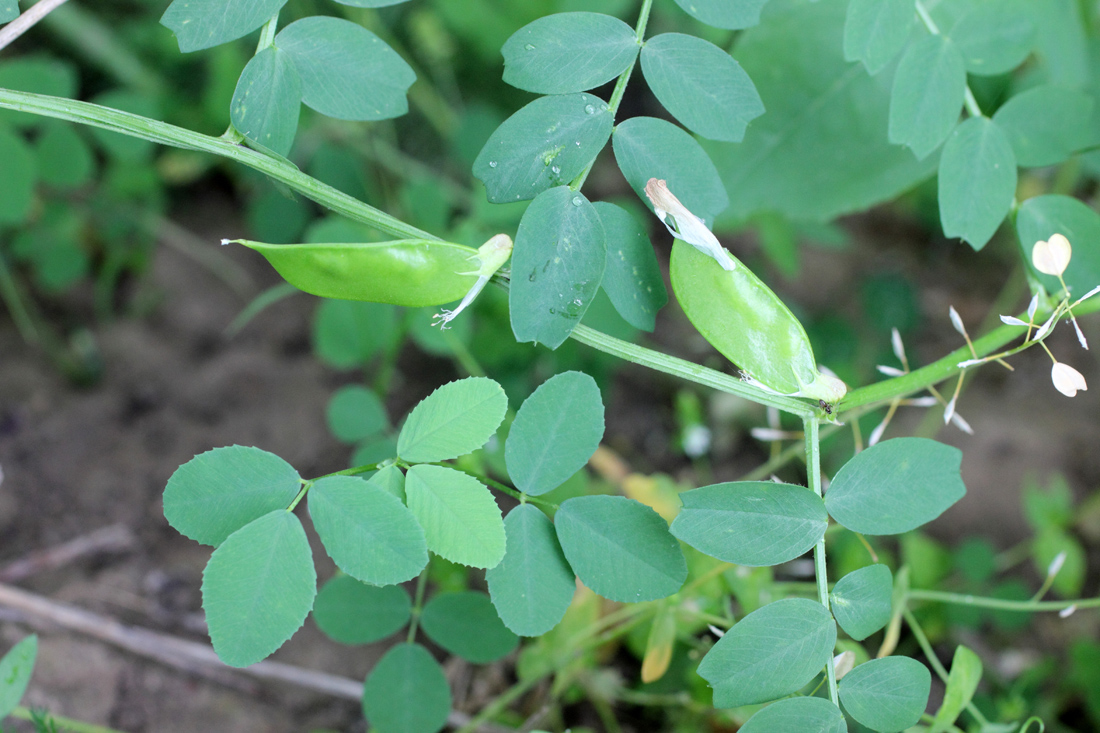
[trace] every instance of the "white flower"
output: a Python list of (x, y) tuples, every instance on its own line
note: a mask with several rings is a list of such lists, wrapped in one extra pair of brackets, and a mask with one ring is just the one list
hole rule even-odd
[(1072, 367), (1064, 363), (1056, 362), (1053, 366), (1051, 375), (1053, 383), (1057, 390), (1068, 397), (1074, 397), (1078, 391), (1087, 391), (1087, 385), (1082, 374)]
[(438, 325), (442, 331), (448, 328), (447, 324), (454, 319), (471, 304), (496, 272), (505, 264), (511, 255), (513, 247), (513, 242), (507, 234), (498, 234), (491, 238), (477, 250), (477, 254), (469, 258), (478, 264), (478, 270), (458, 274), (467, 275), (475, 275), (479, 278), (466, 294), (458, 307), (453, 310), (443, 309), (436, 315), (432, 325)]
[(645, 187), (645, 193), (653, 205), (655, 213), (673, 236), (690, 244), (719, 263), (727, 272), (736, 269), (736, 264), (714, 235), (706, 226), (703, 221), (687, 209), (667, 187), (666, 181), (651, 177)]
[(999, 315), (1000, 319), (1004, 324), (1008, 325), (1026, 327), (1030, 325), (1029, 323), (1025, 322), (1018, 318), (1013, 316)]
[(1067, 267), (1072, 255), (1072, 248), (1070, 243), (1064, 235), (1057, 233), (1050, 236), (1049, 240), (1036, 242), (1033, 249), (1032, 256), (1033, 265), (1038, 271), (1048, 275), (1061, 276)]
[(956, 331), (965, 337), (967, 334), (965, 327), (961, 318), (952, 304), (949, 308), (949, 314), (952, 324)]

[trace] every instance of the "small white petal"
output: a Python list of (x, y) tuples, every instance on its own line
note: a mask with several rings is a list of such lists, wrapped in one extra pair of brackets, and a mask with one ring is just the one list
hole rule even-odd
[(1070, 617), (1077, 609), (1077, 604), (1073, 604), (1059, 611), (1059, 617), (1064, 619)]
[(1053, 327), (1055, 323), (1056, 310), (1040, 328), (1032, 338), (1033, 341), (1041, 340)]
[(944, 414), (944, 423), (945, 425), (951, 420), (955, 413), (956, 396), (953, 396), (946, 406)]
[(876, 445), (882, 437), (883, 434), (888, 424), (888, 421), (884, 420), (872, 431), (868, 441), (868, 447)]
[(899, 331), (896, 327), (892, 329), (892, 344), (894, 353), (898, 359), (903, 365), (906, 364), (906, 359), (903, 342)]
[(771, 482), (776, 483), (786, 483), (776, 475), (772, 474), (770, 477)]
[(1029, 318), (1032, 322), (1037, 309), (1038, 301), (1038, 294), (1035, 294), (1031, 300), (1028, 307), (1027, 311)]
[(982, 358), (977, 358), (963, 361), (958, 363), (957, 366), (959, 368), (967, 368), (973, 366), (985, 363), (986, 359)]
[(954, 425), (968, 435), (974, 435), (974, 430), (964, 418), (963, 418), (957, 412), (952, 415), (951, 420)]
[(234, 240), (226, 239), (228, 238), (223, 238), (220, 243), (223, 246), (230, 244)]
[(854, 652), (849, 650), (835, 656), (833, 660), (835, 678), (838, 682), (849, 672), (854, 668), (856, 659)]
[(701, 219), (687, 209), (668, 188), (664, 180), (652, 178), (647, 183), (644, 190), (654, 207), (654, 212), (673, 236), (690, 244), (719, 263), (727, 272), (736, 269), (736, 265), (729, 254)]
[(916, 407), (931, 407), (937, 404), (938, 400), (933, 396), (922, 396), (924, 397), (911, 398), (904, 401), (903, 404)]
[(956, 331), (965, 337), (967, 335), (966, 330), (961, 318), (953, 305), (949, 307), (949, 313), (952, 324)]
[(1072, 322), (1079, 342), (1083, 349), (1089, 350), (1088, 344), (1086, 339), (1075, 317), (1071, 317)]
[(1008, 325), (1026, 327), (1030, 325), (1029, 323), (1025, 322), (1018, 318), (1011, 316), (999, 315), (1000, 319), (1004, 324)]
[(1061, 234), (1055, 233), (1046, 241), (1040, 240), (1034, 245), (1032, 255), (1032, 262), (1036, 270), (1047, 275), (1059, 276), (1063, 274), (1069, 263), (1072, 255), (1072, 248), (1069, 241)]
[(786, 431), (770, 428), (758, 427), (750, 430), (751, 436), (756, 439), (767, 442), (784, 440), (792, 438), (792, 434)]
[(1067, 555), (1066, 551), (1062, 551), (1053, 559), (1048, 567), (1047, 574), (1048, 577), (1055, 576), (1062, 568), (1065, 562)]
[(894, 367), (883, 365), (877, 365), (876, 368), (880, 373), (891, 377), (902, 376), (907, 373), (902, 370)]
[(1066, 364), (1058, 362), (1053, 365), (1051, 375), (1053, 383), (1057, 390), (1068, 397), (1074, 397), (1078, 391), (1087, 391), (1087, 385), (1082, 374), (1072, 367)]
[(725, 635), (725, 631), (724, 631), (717, 627), (711, 624), (708, 627), (712, 634), (719, 638), (721, 638)]
[(1100, 293), (1100, 286), (1097, 286), (1090, 291), (1081, 298), (1077, 300), (1077, 303), (1083, 302), (1083, 301), (1088, 299), (1097, 294)]

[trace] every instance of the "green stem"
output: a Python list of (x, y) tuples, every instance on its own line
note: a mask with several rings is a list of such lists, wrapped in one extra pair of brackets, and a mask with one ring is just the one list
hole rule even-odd
[[(911, 610), (905, 608), (903, 612), (905, 619), (927, 659), (944, 684), (948, 683), (949, 675), (936, 654), (922, 628)], [(966, 709), (979, 723), (982, 728), (988, 726), (988, 721), (972, 701), (966, 704)]]
[(425, 592), (429, 566), (425, 566), (418, 578), (416, 587), (414, 604), (412, 610), (410, 624), (406, 639), (406, 643), (412, 643), (414, 642), (423, 606), (423, 600)]
[[(608, 108), (613, 120), (620, 105), (630, 78), (637, 62), (637, 54), (627, 68), (618, 78), (608, 103)], [(652, 0), (643, 0), (635, 30), (637, 44), (642, 45), (652, 5)], [(579, 191), (595, 164), (593, 159), (585, 168), (570, 184), (570, 188), (575, 191)]]
[(482, 724), (499, 714), (510, 704), (531, 689), (541, 681), (542, 676), (534, 676), (520, 681), (494, 699), (492, 703), (484, 707), (477, 715), (473, 717), (464, 725), (455, 732), (457, 733), (472, 733), (478, 730)]
[(474, 478), (518, 500), (547, 507), (556, 510), (559, 506), (558, 504), (532, 496), (527, 495), (505, 484), (488, 477), (476, 473), (447, 463), (433, 463), (429, 465), (443, 466), (458, 471)]
[(289, 512), (293, 512), (296, 507), (305, 496), (313, 485), (313, 481), (302, 481), (302, 488), (288, 507), (286, 511)]
[(803, 418), (813, 417), (813, 409), (807, 403), (792, 397), (770, 394), (737, 378), (697, 364), (612, 337), (583, 325), (579, 325), (572, 331), (571, 338), (604, 352), (634, 363), (705, 386), (740, 396), (757, 403), (776, 408)]
[[(807, 462), (807, 476), (809, 488), (820, 497), (824, 496), (821, 482), (819, 421), (816, 416), (810, 416), (804, 419), (805, 439)], [(829, 591), (825, 550), (825, 539), (823, 535), (814, 546), (815, 573), (819, 600), (826, 610), (830, 611)], [(832, 651), (826, 663), (826, 670), (830, 700), (839, 707), (838, 690)]]
[(1041, 612), (1060, 611), (1074, 606), (1078, 609), (1100, 608), (1100, 597), (1094, 598), (1054, 601), (1022, 600), (1010, 600), (961, 594), (942, 591), (913, 589), (909, 591), (908, 597), (917, 600), (924, 600), (1012, 611), (1029, 612)]
[(404, 222), (307, 175), (287, 160), (266, 155), (220, 138), (213, 137), (134, 114), (97, 105), (50, 96), (0, 89), (0, 108), (11, 109), (100, 128), (163, 145), (219, 155), (252, 168), (285, 184), (296, 191), (336, 213), (366, 224), (388, 234), (401, 238), (439, 240), (436, 236)]
[[(44, 712), (48, 720), (55, 724), (59, 730), (70, 731), (74, 733), (123, 733), (115, 729)], [(36, 711), (23, 706), (18, 706), (9, 713), (10, 717), (34, 722), (36, 715), (42, 716), (44, 711)]]

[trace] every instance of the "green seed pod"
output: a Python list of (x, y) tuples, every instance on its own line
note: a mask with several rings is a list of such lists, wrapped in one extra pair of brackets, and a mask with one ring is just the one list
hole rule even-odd
[(828, 406), (840, 399), (847, 389), (839, 379), (819, 372), (809, 340), (802, 325), (775, 293), (724, 248), (702, 222), (681, 204), (662, 181), (652, 178), (646, 185), (646, 193), (654, 205), (654, 210), (676, 238), (671, 259), (671, 280), (676, 297), (692, 324), (717, 350), (741, 368), (746, 375), (768, 390), (781, 394), (821, 400)]
[(287, 282), (308, 293), (329, 298), (365, 301), (415, 307), (443, 305), (462, 298), (478, 281), (478, 250), (449, 242), (425, 240), (403, 240), (375, 243), (332, 243), (275, 245), (243, 240), (233, 240), (262, 254)]

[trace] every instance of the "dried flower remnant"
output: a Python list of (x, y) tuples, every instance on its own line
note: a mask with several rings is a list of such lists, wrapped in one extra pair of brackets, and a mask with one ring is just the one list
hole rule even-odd
[(673, 236), (690, 244), (719, 263), (727, 271), (736, 269), (736, 264), (715, 236), (706, 226), (704, 222), (685, 207), (668, 188), (665, 180), (650, 178), (645, 187), (645, 193), (653, 205), (655, 213)]
[(447, 329), (447, 324), (458, 316), (480, 293), (491, 278), (507, 261), (511, 255), (513, 247), (512, 239), (507, 234), (498, 234), (491, 238), (479, 248), (477, 254), (469, 258), (478, 263), (478, 270), (466, 274), (478, 275), (478, 279), (466, 294), (457, 308), (452, 311), (444, 309), (439, 313), (435, 315), (435, 320), (432, 325), (438, 325), (443, 330)]
[(1034, 245), (1032, 253), (1032, 263), (1039, 272), (1061, 278), (1069, 263), (1072, 255), (1072, 246), (1066, 237), (1059, 233), (1055, 233), (1047, 240), (1040, 240)]

